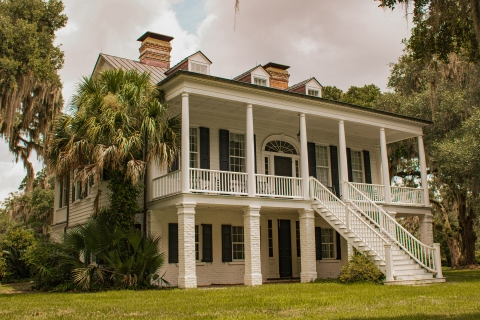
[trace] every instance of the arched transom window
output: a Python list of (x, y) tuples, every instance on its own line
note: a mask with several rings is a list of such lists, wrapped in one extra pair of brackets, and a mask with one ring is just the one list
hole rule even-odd
[(265, 146), (265, 151), (283, 153), (296, 155), (297, 153), (295, 147), (291, 144), (285, 141), (279, 140), (275, 140), (268, 142)]

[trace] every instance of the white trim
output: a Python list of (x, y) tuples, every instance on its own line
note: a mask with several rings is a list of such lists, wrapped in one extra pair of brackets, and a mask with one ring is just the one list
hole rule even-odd
[[(316, 164), (316, 168), (317, 170), (318, 164), (318, 160), (316, 152), (316, 148), (317, 146), (326, 147), (327, 151), (328, 170), (328, 179), (329, 185), (326, 187), (333, 187), (333, 183), (331, 173), (331, 158), (330, 149), (329, 145), (324, 144), (315, 142), (315, 152)], [(315, 172), (316, 176), (317, 174), (317, 171)], [(318, 180), (318, 176), (317, 176), (317, 180)], [(338, 163), (338, 158), (337, 161)]]
[[(261, 152), (262, 156), (262, 161), (261, 159), (262, 167), (262, 171), (265, 175), (265, 164), (266, 166), (265, 158), (268, 157), (269, 172), (267, 173), (270, 175), (275, 175), (275, 171), (274, 158), (275, 156), (279, 156), (292, 158), (292, 177), (298, 177), (296, 174), (296, 165), (295, 161), (298, 161), (299, 175), (301, 171), (301, 157), (299, 151), (300, 147), (298, 141), (297, 141), (291, 137), (280, 134), (281, 135), (275, 134), (276, 135), (271, 135), (266, 138), (263, 143)], [(265, 148), (268, 143), (275, 140), (279, 140), (287, 142), (291, 144), (295, 148), (297, 153), (296, 155), (292, 154), (281, 153), (277, 152), (265, 151)]]

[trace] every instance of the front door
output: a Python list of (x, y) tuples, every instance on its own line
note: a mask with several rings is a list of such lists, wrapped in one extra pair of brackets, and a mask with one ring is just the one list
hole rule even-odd
[(279, 270), (280, 278), (292, 277), (292, 258), (291, 235), (291, 231), (290, 220), (278, 220), (278, 231), (279, 253)]
[(290, 157), (275, 156), (274, 159), (275, 175), (277, 176), (281, 176), (292, 177), (292, 158)]

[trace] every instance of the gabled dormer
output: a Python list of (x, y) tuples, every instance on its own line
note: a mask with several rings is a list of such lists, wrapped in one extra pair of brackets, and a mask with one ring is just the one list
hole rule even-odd
[(270, 87), (270, 74), (260, 65), (257, 66), (238, 76), (233, 79), (233, 80), (242, 82), (249, 83), (261, 86)]
[(203, 74), (210, 75), (210, 67), (212, 63), (201, 51), (199, 51), (187, 57), (171, 68), (164, 73), (168, 76), (179, 70), (184, 70)]
[(305, 80), (286, 89), (286, 91), (294, 92), (312, 96), (317, 97), (322, 97), (322, 86), (319, 82), (315, 77), (312, 77), (312, 78)]

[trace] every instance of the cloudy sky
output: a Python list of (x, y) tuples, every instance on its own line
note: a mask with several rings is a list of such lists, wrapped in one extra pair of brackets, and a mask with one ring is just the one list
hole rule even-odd
[[(358, 86), (373, 83), (385, 91), (389, 73), (389, 63), (396, 61), (403, 49), (402, 39), (409, 37), (411, 23), (407, 23), (402, 8), (395, 12), (385, 11), (377, 7), (379, 2), (371, 0), (295, 0), (240, 0), (240, 12), (237, 16), (235, 29), (234, 0), (64, 0), (65, 12), (69, 18), (67, 26), (58, 33), (57, 41), (65, 52), (65, 64), (60, 74), (64, 84), (64, 98), (68, 102), (80, 78), (90, 75), (99, 53), (103, 53), (138, 60), (139, 38), (146, 30), (173, 36), (172, 65), (198, 50), (202, 50), (212, 61), (211, 74), (231, 79), (258, 64), (273, 62), (290, 65), (290, 85), (299, 82), (314, 75), (323, 85), (334, 85), (344, 90), (353, 85)], [(17, 188), (25, 174), (21, 163), (16, 165), (4, 142), (0, 143), (0, 201)], [(40, 162), (35, 161), (35, 169), (41, 168)]]

